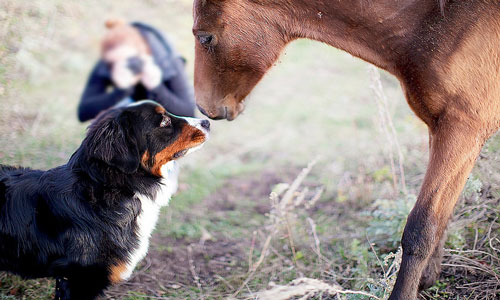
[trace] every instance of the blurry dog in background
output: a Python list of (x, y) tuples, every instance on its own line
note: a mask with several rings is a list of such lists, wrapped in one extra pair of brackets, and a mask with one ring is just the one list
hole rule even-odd
[(177, 117), (168, 113), (162, 106), (152, 101), (141, 101), (125, 107), (111, 109), (99, 115), (88, 130), (87, 136), (67, 164), (47, 171), (0, 165), (0, 270), (6, 270), (27, 278), (46, 277), (56, 277), (56, 300), (94, 299), (102, 293), (106, 287), (127, 279), (137, 264), (147, 253), (150, 236), (156, 224), (160, 208), (168, 203), (171, 196), (177, 189), (177, 167), (176, 160), (202, 146), (208, 137), (210, 123), (206, 120)]

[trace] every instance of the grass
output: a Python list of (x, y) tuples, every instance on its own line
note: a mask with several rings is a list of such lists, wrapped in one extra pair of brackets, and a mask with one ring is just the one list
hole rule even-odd
[[(402, 174), (392, 172), (387, 139), (383, 132), (367, 64), (333, 48), (316, 42), (301, 40), (290, 45), (278, 63), (251, 94), (246, 112), (234, 122), (212, 122), (213, 133), (210, 142), (200, 151), (183, 160), (180, 191), (163, 212), (152, 242), (150, 253), (129, 282), (108, 290), (108, 299), (225, 299), (240, 291), (232, 298), (255, 299), (260, 291), (273, 287), (291, 289), (290, 282), (302, 276), (317, 279), (347, 290), (359, 291), (385, 298), (390, 291), (398, 265), (397, 253), (403, 226), (423, 178), (427, 159), (427, 130), (407, 106), (395, 78), (381, 72), (381, 81), (405, 160), (404, 167), (408, 193), (394, 193), (393, 178)], [(188, 60), (187, 68), (192, 77), (193, 61), (193, 39), (191, 35), (191, 1), (84, 1), (41, 0), (23, 2), (8, 0), (0, 2), (0, 163), (47, 169), (65, 163), (84, 137), (86, 125), (76, 121), (76, 107), (88, 73), (97, 59), (99, 40), (104, 31), (103, 21), (107, 16), (116, 15), (147, 22), (169, 33), (180, 51)], [(495, 136), (485, 146), (450, 225), (442, 276), (437, 284), (420, 295), (422, 299), (498, 299), (498, 218), (500, 191), (499, 136)], [(0, 299), (51, 299), (53, 284), (51, 280), (22, 280), (15, 276), (0, 272)], [(317, 163), (300, 183), (293, 194), (293, 204), (277, 209), (285, 191), (308, 163), (316, 159)], [(369, 299), (366, 295), (345, 293), (345, 299)], [(318, 292), (308, 299), (329, 299)], [(272, 201), (268, 197), (272, 191), (280, 195)]]

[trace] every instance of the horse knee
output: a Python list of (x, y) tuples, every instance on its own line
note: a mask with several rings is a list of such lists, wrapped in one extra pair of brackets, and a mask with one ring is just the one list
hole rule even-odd
[(404, 255), (412, 256), (421, 260), (424, 260), (430, 256), (436, 247), (438, 228), (437, 223), (433, 221), (433, 219), (421, 213), (412, 213), (409, 216), (404, 231), (401, 243), (402, 245)]

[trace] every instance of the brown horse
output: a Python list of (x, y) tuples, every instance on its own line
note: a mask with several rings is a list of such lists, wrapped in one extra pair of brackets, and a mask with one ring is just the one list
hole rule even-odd
[(484, 143), (500, 126), (500, 1), (496, 0), (433, 0), (194, 0), (194, 32), (196, 38), (195, 79), (196, 98), (201, 111), (213, 119), (234, 119), (244, 108), (243, 100), (277, 59), (286, 44), (298, 38), (314, 39), (344, 50), (390, 72), (399, 79), (410, 107), (429, 127), (430, 155), (429, 166), (416, 204), (408, 219), (402, 239), (403, 261), (390, 299), (416, 299), (418, 289), (432, 285), (439, 274), (444, 236), (448, 221), (469, 173)]

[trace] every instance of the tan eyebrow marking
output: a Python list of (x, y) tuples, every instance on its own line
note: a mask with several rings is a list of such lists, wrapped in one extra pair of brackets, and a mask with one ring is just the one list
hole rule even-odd
[[(173, 159), (174, 154), (180, 151), (188, 149), (197, 146), (205, 141), (205, 134), (200, 130), (192, 126), (185, 124), (183, 128), (176, 141), (175, 141), (154, 156), (154, 161), (153, 165), (151, 169), (151, 173), (157, 176), (162, 176), (161, 171), (161, 167), (165, 164)], [(149, 153), (148, 156), (149, 159)]]
[(156, 112), (160, 114), (162, 114), (166, 113), (166, 111), (163, 107), (158, 105), (155, 109)]

